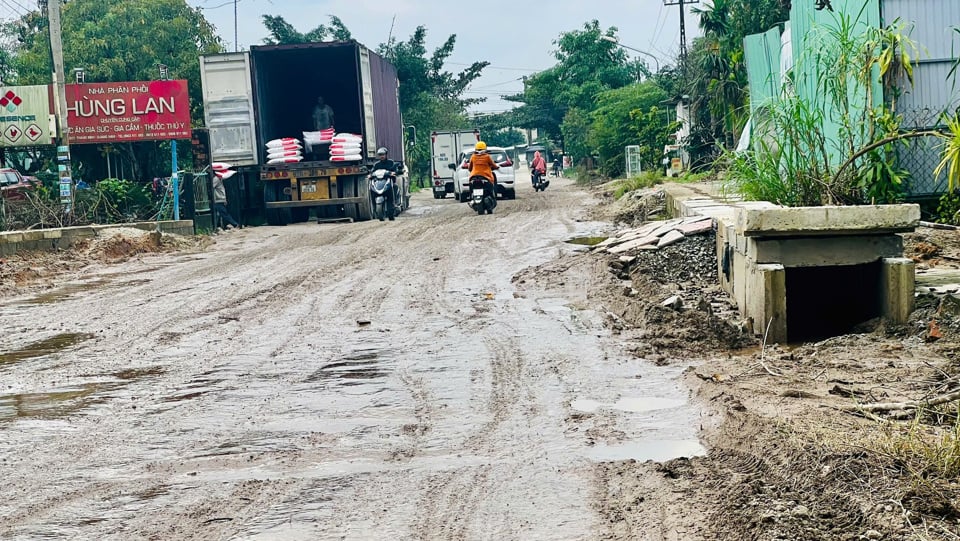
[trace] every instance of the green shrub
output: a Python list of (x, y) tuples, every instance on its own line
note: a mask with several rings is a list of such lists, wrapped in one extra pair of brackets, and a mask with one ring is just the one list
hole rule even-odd
[(651, 187), (662, 183), (667, 180), (665, 176), (658, 171), (648, 171), (634, 177), (617, 182), (614, 194), (615, 199), (620, 199), (624, 195), (630, 192)]

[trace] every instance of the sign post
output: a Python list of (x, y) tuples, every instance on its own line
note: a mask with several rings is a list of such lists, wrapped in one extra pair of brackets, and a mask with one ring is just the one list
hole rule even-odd
[(180, 220), (179, 182), (177, 154), (177, 144), (176, 140), (171, 140), (172, 154), (172, 171), (171, 184), (173, 192), (173, 218), (176, 222)]

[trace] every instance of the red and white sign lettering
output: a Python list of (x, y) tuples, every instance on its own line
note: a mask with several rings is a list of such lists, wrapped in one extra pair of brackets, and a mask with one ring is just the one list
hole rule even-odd
[(190, 122), (190, 104), (186, 80), (164, 81), (79, 84), (66, 85), (69, 134), (69, 143), (100, 143), (174, 139), (189, 139), (192, 134)]

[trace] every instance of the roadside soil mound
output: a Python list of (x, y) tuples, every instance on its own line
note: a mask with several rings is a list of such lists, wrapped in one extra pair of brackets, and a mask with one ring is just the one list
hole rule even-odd
[[(677, 459), (664, 463), (623, 461), (596, 466), (600, 510), (611, 525), (611, 539), (899, 540), (960, 538), (960, 361), (960, 301), (951, 290), (923, 292), (917, 297), (917, 309), (907, 325), (892, 327), (878, 320), (866, 322), (850, 334), (817, 342), (785, 346), (763, 345), (738, 322), (736, 311), (717, 284), (713, 235), (691, 236), (661, 250), (640, 252), (630, 264), (599, 251), (568, 256), (529, 272), (557, 283), (581, 283), (587, 268), (595, 272), (586, 296), (605, 310), (609, 327), (622, 335), (636, 355), (658, 364), (687, 364), (686, 381), (705, 409), (702, 438), (709, 450), (707, 456)], [(918, 269), (960, 267), (960, 233), (926, 229), (905, 236), (905, 254), (918, 262)], [(622, 215), (622, 222), (636, 226), (645, 211), (639, 206)]]
[(210, 243), (207, 237), (189, 237), (124, 227), (105, 231), (98, 237), (81, 241), (69, 249), (54, 252), (38, 251), (23, 251), (0, 260), (0, 298), (17, 295), (48, 286), (51, 277), (82, 273), (92, 264), (116, 264), (145, 254), (181, 251), (200, 251)]

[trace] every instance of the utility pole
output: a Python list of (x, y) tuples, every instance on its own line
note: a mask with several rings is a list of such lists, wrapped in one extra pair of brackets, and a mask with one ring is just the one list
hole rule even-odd
[(68, 110), (65, 83), (62, 37), (61, 33), (60, 0), (49, 0), (47, 3), (49, 23), (51, 48), (53, 60), (54, 71), (53, 75), (56, 92), (56, 111), (59, 122), (59, 132), (57, 154), (61, 203), (65, 206), (66, 213), (71, 216), (74, 211), (74, 194), (69, 145)]
[(680, 9), (680, 56), (681, 72), (685, 74), (685, 65), (687, 53), (686, 44), (685, 19), (685, 5), (700, 3), (699, 0), (664, 0), (664, 6), (672, 6), (679, 5)]
[(234, 0), (233, 5), (234, 3), (234, 21), (235, 41), (234, 39), (235, 45), (235, 52), (239, 52), (238, 31), (238, 0)]

